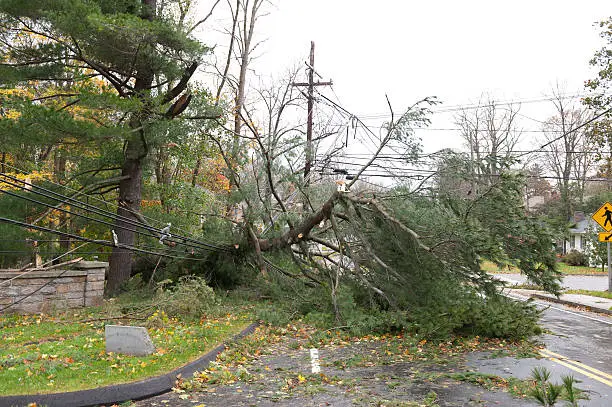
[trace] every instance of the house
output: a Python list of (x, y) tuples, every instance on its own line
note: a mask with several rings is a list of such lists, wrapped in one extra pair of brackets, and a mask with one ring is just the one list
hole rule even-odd
[(573, 227), (568, 229), (568, 235), (567, 240), (564, 241), (563, 254), (565, 254), (573, 250), (576, 250), (581, 252), (585, 252), (589, 250), (589, 235), (595, 234), (600, 229), (596, 222), (592, 218), (591, 216), (585, 216), (584, 212), (578, 211), (574, 213), (573, 223)]

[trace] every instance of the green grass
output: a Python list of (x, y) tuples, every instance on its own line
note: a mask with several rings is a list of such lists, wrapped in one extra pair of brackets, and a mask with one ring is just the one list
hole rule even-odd
[[(558, 271), (565, 275), (607, 275), (607, 272), (602, 272), (599, 268), (579, 266), (571, 266), (565, 263), (559, 262), (557, 264)], [(492, 273), (520, 273), (519, 269), (513, 266), (509, 266), (500, 268), (494, 263), (490, 261), (484, 260), (481, 265), (481, 269), (487, 272)]]
[[(246, 315), (235, 316), (227, 314), (221, 317), (205, 317), (199, 320), (183, 321), (156, 312), (144, 321), (131, 321), (133, 325), (149, 325), (148, 331), (157, 349), (155, 354), (144, 357), (127, 356), (105, 352), (104, 325), (122, 323), (114, 320), (94, 321), (104, 316), (104, 309), (97, 308), (70, 312), (52, 316), (44, 315), (19, 316), (15, 315), (0, 315), (0, 395), (18, 395), (38, 393), (49, 393), (78, 390), (113, 384), (135, 381), (168, 372), (196, 359), (248, 325), (250, 321)], [(84, 319), (95, 319), (91, 322), (78, 322)]]
[(558, 269), (561, 273), (569, 275), (607, 275), (607, 271), (602, 271), (601, 268), (590, 267), (580, 266), (571, 266), (565, 263), (561, 262), (557, 263)]
[(592, 296), (609, 299), (612, 299), (612, 292), (605, 291), (583, 290), (568, 290), (563, 292), (566, 294), (580, 294)]

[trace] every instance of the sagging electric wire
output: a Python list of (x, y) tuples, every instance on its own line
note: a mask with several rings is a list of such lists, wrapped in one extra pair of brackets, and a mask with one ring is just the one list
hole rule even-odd
[[(47, 180), (49, 183), (76, 193), (81, 194), (87, 197), (102, 203), (106, 205), (111, 205), (116, 208), (118, 208), (118, 204), (111, 203), (92, 195), (71, 188), (66, 185), (62, 185), (57, 183), (50, 180)], [(27, 173), (27, 171), (13, 165), (7, 163), (3, 163), (4, 166), (20, 172)], [(115, 219), (120, 218), (124, 218), (128, 220), (132, 220), (119, 215), (94, 207), (100, 210), (108, 213)], [(165, 222), (143, 215), (141, 216), (144, 218), (153, 221), (159, 224), (163, 224)], [(157, 230), (156, 228), (146, 224), (143, 224), (143, 227), (147, 227), (153, 230)], [(57, 194), (69, 199), (75, 199), (62, 194), (61, 194)], [(187, 232), (179, 228), (175, 228), (183, 233), (187, 233)], [(83, 203), (81, 204), (92, 206), (88, 204)]]
[[(70, 202), (81, 209), (115, 220), (120, 220), (131, 225), (147, 230), (155, 233), (145, 233), (130, 229), (124, 226), (117, 225), (104, 221), (68, 211), (52, 205), (36, 201), (38, 203), (57, 210), (73, 214), (82, 217), (117, 228), (154, 237), (159, 238), (160, 232), (151, 226), (123, 216), (114, 214), (110, 212), (89, 204), (34, 184), (28, 183), (24, 181), (5, 173), (0, 173), (1, 176), (22, 184), (22, 186), (10, 182), (5, 179), (0, 178), (0, 181), (20, 189), (29, 191), (48, 198), (56, 200), (61, 204)], [(224, 247), (200, 241), (179, 235), (174, 235), (176, 239), (168, 241), (179, 243), (190, 242), (205, 248), (224, 251), (229, 251), (229, 249)], [(0, 190), (3, 192), (23, 199), (32, 200), (31, 198), (27, 198), (10, 192), (11, 191)], [(35, 189), (47, 192), (45, 193), (33, 190)], [(190, 247), (196, 247), (191, 244)]]
[(162, 253), (141, 249), (137, 247), (127, 245), (120, 243), (116, 244), (112, 241), (87, 238), (82, 236), (63, 231), (59, 231), (52, 229), (19, 221), (14, 219), (0, 217), (0, 222), (8, 223), (23, 227), (25, 228), (38, 230), (44, 232), (71, 237), (76, 240), (87, 242), (108, 247), (117, 247), (125, 250), (170, 258), (177, 259), (201, 261), (206, 260), (206, 258), (182, 257), (169, 255)]
[(73, 253), (77, 250), (89, 244), (89, 242), (86, 242), (76, 248), (69, 251), (58, 256), (51, 260), (50, 260), (38, 267), (35, 266), (35, 267), (7, 280), (0, 282), (0, 286), (1, 286), (30, 273), (39, 270), (43, 269), (46, 266), (53, 263), (54, 262), (67, 255)]

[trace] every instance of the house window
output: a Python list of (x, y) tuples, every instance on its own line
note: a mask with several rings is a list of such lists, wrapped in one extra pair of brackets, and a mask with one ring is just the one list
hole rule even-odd
[(570, 244), (570, 249), (574, 249), (575, 247), (575, 236), (570, 236), (570, 240), (569, 238)]
[(580, 236), (580, 246), (583, 251), (586, 247), (586, 237), (584, 236)]

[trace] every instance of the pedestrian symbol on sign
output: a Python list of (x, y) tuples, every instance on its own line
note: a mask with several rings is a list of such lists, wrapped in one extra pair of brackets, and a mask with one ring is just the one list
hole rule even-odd
[(605, 202), (592, 216), (593, 220), (595, 220), (604, 230), (608, 231), (612, 231), (612, 204), (609, 202)]
[(612, 226), (612, 210), (611, 212), (607, 206), (603, 209), (605, 209), (604, 214), (605, 219), (604, 224), (604, 228), (606, 228), (606, 225), (609, 224), (611, 228)]

